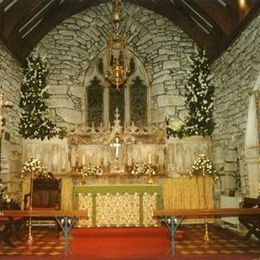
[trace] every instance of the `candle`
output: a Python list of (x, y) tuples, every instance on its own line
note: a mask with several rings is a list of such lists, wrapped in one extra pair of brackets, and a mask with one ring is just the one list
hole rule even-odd
[(258, 191), (260, 195), (260, 181), (258, 184)]
[(83, 154), (82, 159), (82, 165), (85, 166), (85, 154)]
[(148, 163), (151, 164), (151, 153), (149, 151), (148, 156)]

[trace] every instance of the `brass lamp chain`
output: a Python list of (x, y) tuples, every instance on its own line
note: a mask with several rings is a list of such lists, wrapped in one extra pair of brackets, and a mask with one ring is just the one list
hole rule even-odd
[(119, 30), (121, 30), (120, 25), (120, 21), (121, 23), (123, 17), (122, 10), (122, 4), (121, 0), (113, 0), (112, 17), (112, 30), (111, 35), (107, 42), (107, 61), (106, 78), (112, 86), (115, 86), (119, 91), (120, 86), (122, 86), (128, 78), (130, 70), (126, 67), (127, 59), (125, 51), (126, 45), (126, 38), (124, 33)]

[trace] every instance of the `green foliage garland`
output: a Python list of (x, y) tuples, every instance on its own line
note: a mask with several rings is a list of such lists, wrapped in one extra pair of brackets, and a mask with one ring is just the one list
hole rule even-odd
[(24, 138), (35, 139), (40, 139), (42, 140), (47, 137), (49, 139), (57, 135), (59, 130), (56, 126), (48, 117), (48, 108), (45, 102), (50, 96), (46, 89), (47, 85), (47, 77), (48, 75), (47, 62), (45, 58), (41, 57), (39, 53), (35, 51), (28, 57), (26, 65), (23, 70), (24, 76), (22, 81), (20, 91), (21, 93), (21, 97), (19, 106), (23, 111), (21, 115), (19, 126), (19, 132)]
[(215, 125), (213, 119), (213, 103), (214, 87), (211, 82), (209, 66), (205, 51), (200, 50), (196, 50), (196, 53), (190, 59), (190, 67), (189, 74), (190, 76), (185, 88), (186, 105), (188, 109), (189, 113), (185, 123), (186, 132), (190, 135), (198, 135), (207, 136), (212, 134), (214, 130)]

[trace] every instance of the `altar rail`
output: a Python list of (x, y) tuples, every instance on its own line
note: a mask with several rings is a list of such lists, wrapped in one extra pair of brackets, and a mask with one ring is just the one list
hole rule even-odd
[(15, 217), (15, 218), (22, 217), (65, 217), (63, 216), (69, 217), (84, 218), (88, 218), (87, 211), (85, 210), (3, 210), (1, 211), (0, 212), (0, 218)]
[(196, 217), (194, 218), (215, 217), (226, 217), (231, 216), (252, 215), (260, 215), (260, 208), (215, 208), (213, 209), (163, 209), (155, 210), (154, 212), (154, 216), (156, 217), (171, 216), (187, 218), (191, 218)]

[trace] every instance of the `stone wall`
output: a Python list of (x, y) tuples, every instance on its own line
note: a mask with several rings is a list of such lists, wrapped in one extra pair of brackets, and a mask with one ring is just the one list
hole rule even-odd
[(215, 162), (218, 168), (224, 167), (224, 171), (226, 175), (224, 178), (224, 189), (232, 189), (240, 183), (235, 182), (235, 178), (227, 176), (239, 174), (238, 179), (242, 181), (242, 193), (249, 195), (248, 175), (245, 158), (245, 138), (247, 117), (249, 102), (249, 93), (252, 89), (256, 81), (259, 74), (260, 64), (260, 16), (257, 16), (250, 24), (223, 54), (223, 55), (212, 64), (211, 69), (214, 76), (214, 84), (216, 88), (215, 93), (215, 108), (214, 115), (216, 124), (216, 128), (213, 135), (213, 147), (215, 158)]
[(2, 132), (1, 145), (1, 170), (0, 177), (3, 181), (3, 182), (9, 186), (9, 190), (13, 191), (17, 190), (17, 184), (20, 180), (16, 177), (19, 170), (20, 172), (21, 156), (21, 138), (18, 133), (19, 115), (19, 107), (18, 109), (19, 99), (20, 95), (19, 94), (20, 85), (22, 78), (22, 71), (21, 67), (11, 55), (0, 45), (0, 86), (3, 90), (5, 99), (11, 103), (13, 107), (11, 108), (3, 108), (2, 110), (5, 121), (4, 131)]
[[(107, 36), (110, 29), (111, 4), (102, 4), (69, 18), (49, 32), (40, 43), (40, 51), (46, 54), (50, 62), (50, 70), (49, 91), (53, 94), (49, 102), (49, 106), (52, 110), (57, 123), (64, 126), (73, 127), (84, 124), (84, 95), (85, 91), (84, 87), (90, 79), (87, 76), (89, 71), (91, 71), (95, 65), (95, 60), (105, 48)], [(194, 42), (188, 35), (174, 25), (167, 19), (153, 12), (128, 3), (124, 3), (125, 24), (129, 51), (135, 54), (143, 64), (150, 82), (150, 102), (151, 106), (149, 111), (152, 124), (153, 123), (163, 122), (165, 115), (176, 115), (183, 119), (185, 112), (183, 94), (184, 82), (186, 78), (187, 58), (194, 50)]]
[[(96, 60), (104, 51), (110, 27), (111, 13), (111, 4), (105, 3), (75, 15), (66, 20), (49, 32), (39, 44), (40, 53), (47, 55), (50, 64), (49, 89), (51, 96), (48, 102), (50, 110), (58, 125), (73, 128), (84, 124), (84, 101), (85, 87), (92, 78), (88, 77), (96, 64)], [(185, 111), (183, 95), (184, 82), (186, 78), (187, 56), (193, 52), (195, 44), (189, 36), (167, 19), (146, 9), (130, 4), (125, 2), (124, 7), (126, 31), (128, 38), (128, 51), (134, 54), (142, 64), (142, 68), (145, 72), (150, 83), (149, 98), (151, 123), (163, 122), (166, 115), (175, 115), (183, 118)], [(0, 47), (0, 56), (1, 62), (0, 77), (7, 99), (14, 104), (13, 109), (5, 109), (4, 114), (6, 121), (5, 131), (3, 135), (1, 177), (5, 183), (10, 184), (9, 190), (18, 190), (18, 178), (14, 177), (21, 169), (21, 165), (26, 159), (26, 145), (33, 142), (23, 142), (18, 133), (19, 115), (19, 88), (23, 76), (21, 67), (10, 54)], [(55, 145), (55, 141), (49, 140), (50, 145)], [(24, 154), (22, 154), (22, 144), (24, 144)]]
[[(243, 194), (249, 194), (248, 175), (245, 158), (245, 136), (249, 94), (259, 74), (260, 54), (260, 28), (260, 16), (257, 16), (247, 28), (217, 60), (210, 66), (214, 76), (214, 83), (216, 87), (215, 108), (214, 116), (216, 123), (216, 128), (213, 135), (213, 143), (214, 159), (218, 168), (224, 167), (225, 176), (224, 181), (224, 188), (231, 189), (237, 185), (235, 178), (227, 177), (237, 173), (241, 176)], [(100, 56), (106, 45), (106, 40), (110, 29), (111, 5), (106, 3), (74, 15), (66, 20), (49, 32), (39, 44), (40, 52), (47, 55), (50, 63), (49, 91), (52, 95), (49, 101), (49, 106), (58, 125), (72, 127), (84, 124), (84, 99), (85, 87), (90, 79), (88, 75), (96, 63), (96, 58)], [(162, 122), (166, 115), (175, 115), (182, 119), (186, 113), (183, 96), (185, 81), (187, 77), (186, 70), (188, 66), (187, 57), (193, 52), (195, 44), (188, 35), (165, 18), (151, 11), (125, 2), (124, 7), (126, 30), (129, 51), (135, 54), (142, 63), (150, 83), (150, 117), (152, 123)], [(13, 103), (13, 108), (5, 108), (3, 112), (6, 122), (5, 130), (2, 136), (1, 155), (1, 178), (7, 183), (13, 184), (18, 180), (12, 177), (21, 170), (21, 138), (18, 133), (19, 113), (19, 89), (22, 76), (22, 70), (20, 66), (5, 49), (0, 46), (0, 80), (7, 100)]]

